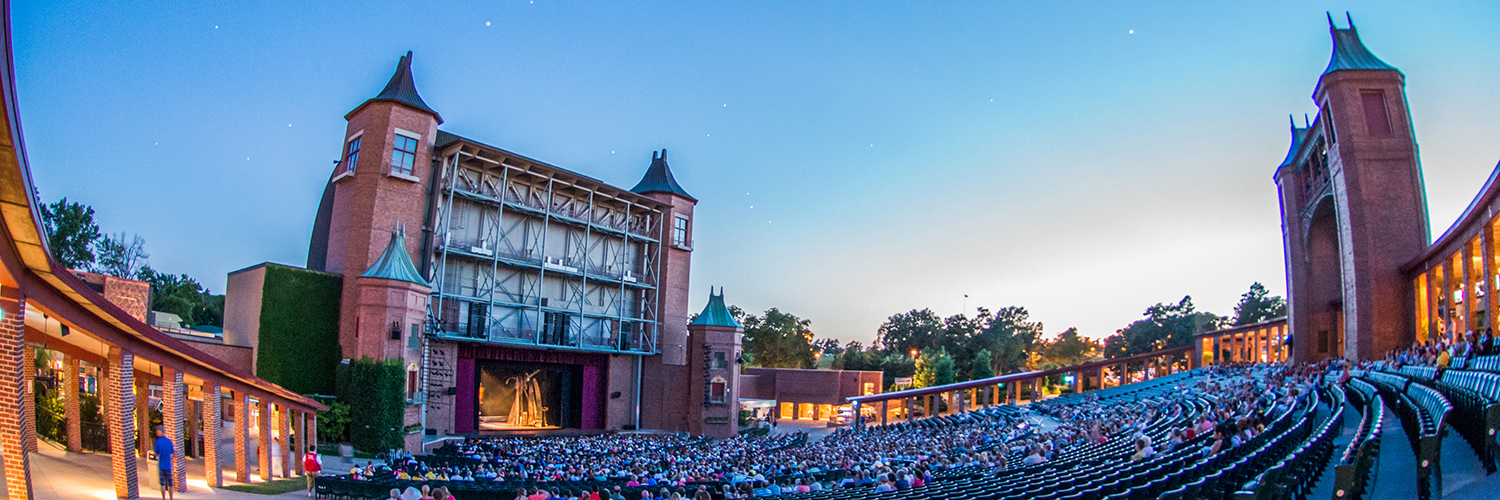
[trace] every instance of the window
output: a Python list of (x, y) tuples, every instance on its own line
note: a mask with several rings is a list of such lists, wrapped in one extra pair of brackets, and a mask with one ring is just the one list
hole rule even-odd
[(413, 175), (413, 168), (415, 163), (418, 140), (404, 135), (396, 134), (393, 146), (391, 161), (391, 173), (409, 176)]
[(1332, 145), (1337, 143), (1337, 141), (1333, 119), (1329, 105), (1326, 102), (1322, 107), (1320, 120), (1323, 124), (1328, 144)]
[(1383, 92), (1379, 90), (1361, 90), (1360, 95), (1368, 133), (1373, 136), (1382, 136), (1389, 135), (1392, 130)]
[(408, 367), (407, 372), (407, 399), (409, 400), (414, 399), (418, 391), (419, 374), (415, 363), (411, 363)]
[(401, 323), (394, 321), (391, 323), (390, 334), (389, 340), (401, 340)]
[(343, 163), (344, 167), (344, 173), (351, 174), (355, 172), (359, 155), (361, 137), (356, 137), (347, 143), (346, 153)]
[(419, 345), (420, 324), (410, 324), (410, 334), (408, 338), (407, 347), (412, 350), (418, 349)]
[(728, 369), (728, 364), (725, 352), (713, 352), (712, 369)]
[(862, 395), (866, 395), (866, 396), (875, 394), (874, 383), (870, 382), (864, 382), (862, 390)]
[(688, 246), (688, 237), (689, 221), (688, 217), (681, 215), (676, 215), (673, 228), (673, 244), (677, 246)]
[(727, 381), (722, 377), (715, 376), (712, 380), (710, 387), (710, 401), (714, 403), (724, 403), (728, 398), (728, 388)]

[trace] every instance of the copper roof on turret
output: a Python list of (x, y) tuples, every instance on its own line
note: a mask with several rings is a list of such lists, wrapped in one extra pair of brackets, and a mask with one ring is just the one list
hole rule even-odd
[(666, 150), (662, 149), (659, 153), (653, 151), (653, 160), (642, 180), (630, 191), (640, 194), (645, 194), (653, 192), (664, 192), (677, 194), (695, 202), (698, 201), (687, 193), (675, 180), (666, 161)]
[(690, 324), (704, 326), (718, 326), (738, 328), (744, 327), (735, 319), (725, 303), (723, 290), (721, 287), (719, 293), (715, 295), (711, 288), (709, 301), (705, 308)]
[(1302, 128), (1296, 127), (1294, 117), (1291, 120), (1291, 129), (1292, 141), (1288, 153), (1278, 168), (1278, 170), (1294, 163), (1301, 147), (1307, 136), (1307, 131), (1310, 130), (1310, 126)]
[(430, 288), (430, 283), (422, 277), (410, 258), (405, 246), (404, 226), (399, 225), (396, 229), (392, 230), (390, 242), (382, 254), (372, 266), (359, 276), (411, 282)]
[(1342, 70), (1387, 70), (1400, 71), (1394, 67), (1384, 62), (1372, 53), (1362, 44), (1352, 20), (1352, 16), (1346, 14), (1349, 24), (1347, 29), (1337, 29), (1330, 12), (1328, 16), (1330, 31), (1334, 42), (1333, 53), (1330, 61), (1323, 75)]
[(373, 102), (393, 102), (402, 104), (420, 111), (431, 113), (438, 123), (444, 122), (439, 114), (425, 103), (416, 90), (411, 70), (412, 51), (408, 51), (399, 61), (396, 71), (382, 91), (376, 96), (366, 101), (346, 115), (346, 119), (365, 106)]

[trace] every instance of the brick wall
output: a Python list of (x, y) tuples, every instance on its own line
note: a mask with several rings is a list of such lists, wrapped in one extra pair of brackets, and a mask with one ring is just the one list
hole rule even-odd
[(79, 372), (80, 360), (71, 356), (64, 356), (64, 391), (66, 396), (64, 400), (67, 437), (68, 441), (68, 452), (82, 452), (81, 441), (81, 418)]
[(183, 383), (183, 373), (172, 368), (162, 367), (162, 410), (163, 426), (167, 437), (172, 440), (174, 452), (170, 460), (173, 473), (173, 484), (176, 491), (187, 492), (185, 450), (185, 427), (186, 389)]
[(221, 406), (222, 402), (222, 388), (212, 382), (206, 381), (203, 386), (203, 397), (202, 412), (204, 451), (205, 477), (208, 485), (212, 487), (222, 487), (222, 469), (219, 463), (218, 451), (217, 446), (219, 430), (222, 424)]

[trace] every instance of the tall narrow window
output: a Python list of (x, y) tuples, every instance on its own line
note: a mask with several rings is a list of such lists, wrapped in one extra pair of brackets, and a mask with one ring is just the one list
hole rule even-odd
[(410, 325), (410, 334), (407, 340), (407, 345), (408, 349), (414, 350), (419, 348), (419, 341), (420, 325), (415, 323)]
[(714, 403), (723, 403), (727, 401), (728, 391), (727, 381), (722, 377), (715, 376), (712, 380), (710, 386), (710, 401)]
[(677, 246), (688, 246), (688, 237), (689, 221), (688, 217), (681, 215), (677, 215), (674, 220), (673, 233), (673, 244)]
[(347, 143), (346, 151), (346, 155), (343, 162), (344, 168), (344, 172), (351, 174), (355, 172), (359, 155), (359, 150), (361, 137), (356, 137)]
[(713, 361), (711, 367), (713, 369), (727, 369), (728, 365), (726, 353), (717, 351), (713, 353)]
[(1383, 91), (1377, 90), (1361, 90), (1360, 95), (1368, 133), (1373, 136), (1384, 136), (1391, 134), (1391, 125)]
[(1325, 136), (1329, 145), (1337, 144), (1337, 140), (1335, 132), (1335, 128), (1329, 105), (1325, 103), (1322, 108), (1321, 113), (1320, 120), (1323, 124), (1325, 131)]
[(391, 161), (392, 173), (410, 176), (412, 175), (416, 157), (417, 143), (417, 139), (398, 134), (396, 134), (393, 146)]

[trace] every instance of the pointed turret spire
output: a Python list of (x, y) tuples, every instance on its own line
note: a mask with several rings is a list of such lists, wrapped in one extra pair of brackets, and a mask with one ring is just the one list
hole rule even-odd
[(411, 70), (412, 51), (408, 51), (399, 61), (396, 71), (382, 91), (376, 96), (366, 101), (348, 115), (353, 115), (359, 109), (372, 102), (396, 102), (418, 110), (432, 114), (439, 124), (443, 121), (439, 114), (425, 103), (416, 90)]
[(1334, 44), (1332, 57), (1329, 64), (1322, 75), (1326, 75), (1339, 70), (1399, 70), (1378, 58), (1363, 45), (1353, 24), (1352, 17), (1345, 13), (1350, 25), (1347, 29), (1338, 29), (1330, 12), (1328, 18), (1330, 29)]
[(1290, 126), (1292, 141), (1288, 153), (1281, 164), (1278, 168), (1283, 168), (1293, 163), (1302, 144), (1306, 137), (1307, 127), (1300, 128), (1296, 126), (1294, 117), (1289, 114)]
[(675, 180), (666, 161), (666, 150), (664, 149), (658, 152), (653, 151), (653, 160), (643, 178), (631, 191), (638, 194), (645, 194), (653, 192), (665, 192), (679, 195), (696, 202), (695, 198), (688, 194)]
[(744, 328), (733, 316), (724, 302), (724, 294), (722, 286), (718, 294), (714, 294), (711, 286), (709, 301), (705, 308), (690, 325), (719, 326), (738, 328)]
[(368, 277), (411, 282), (430, 288), (432, 286), (421, 275), (413, 263), (405, 247), (404, 225), (398, 223), (397, 227), (392, 230), (388, 245), (382, 254), (375, 262), (361, 277)]

